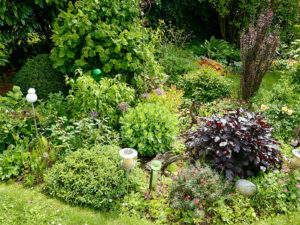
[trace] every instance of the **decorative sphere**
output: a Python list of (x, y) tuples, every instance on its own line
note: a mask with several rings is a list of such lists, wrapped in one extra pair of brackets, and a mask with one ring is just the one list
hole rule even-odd
[(28, 94), (26, 96), (26, 100), (31, 103), (33, 103), (37, 101), (37, 95), (35, 94), (36, 92), (34, 88), (30, 88), (28, 91)]
[(256, 192), (256, 185), (249, 181), (244, 179), (241, 179), (237, 181), (235, 185), (237, 191), (243, 195), (246, 196), (253, 196)]

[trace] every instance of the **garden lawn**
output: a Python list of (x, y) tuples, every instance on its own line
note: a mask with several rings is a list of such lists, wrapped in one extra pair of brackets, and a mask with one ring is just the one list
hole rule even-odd
[[(278, 83), (282, 73), (278, 71), (274, 71), (276, 72), (270, 72), (265, 75), (262, 81), (260, 88), (258, 92), (262, 92), (263, 93), (272, 89), (273, 85), (274, 84)], [(233, 90), (238, 91), (240, 88), (240, 75), (236, 74), (232, 74), (230, 75), (226, 75), (226, 77), (229, 81), (233, 82), (232, 83)], [(236, 93), (235, 93), (236, 95), (238, 94)]]
[(145, 220), (141, 220), (133, 217), (125, 216), (120, 217), (117, 213), (104, 213), (90, 209), (70, 206), (58, 200), (49, 198), (40, 192), (37, 188), (31, 189), (26, 189), (17, 184), (1, 184), (0, 185), (0, 225), (41, 225), (52, 224), (59, 225), (57, 224), (66, 225), (109, 225), (149, 225), (153, 223)]

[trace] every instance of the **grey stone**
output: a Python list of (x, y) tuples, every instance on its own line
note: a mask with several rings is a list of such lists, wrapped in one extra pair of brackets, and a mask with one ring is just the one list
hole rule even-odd
[(243, 195), (248, 196), (253, 196), (256, 192), (256, 185), (253, 183), (249, 181), (244, 179), (241, 179), (237, 181), (235, 185), (237, 191)]

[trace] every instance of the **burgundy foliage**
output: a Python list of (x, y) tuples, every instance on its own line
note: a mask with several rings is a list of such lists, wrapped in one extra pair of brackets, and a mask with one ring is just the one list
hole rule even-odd
[(211, 162), (213, 167), (219, 171), (224, 172), (224, 175), (230, 180), (237, 176), (243, 178), (255, 175), (261, 170), (265, 172), (267, 168), (272, 169), (280, 168), (282, 163), (282, 155), (279, 147), (280, 143), (275, 139), (271, 137), (272, 131), (271, 127), (260, 114), (243, 109), (238, 109), (234, 111), (228, 109), (228, 113), (221, 117), (214, 115), (210, 118), (201, 118), (205, 122), (196, 131), (189, 133), (186, 145), (191, 157), (192, 157), (196, 160), (200, 160), (203, 158)]
[(273, 14), (273, 10), (269, 10), (266, 12), (261, 14), (255, 27), (253, 22), (249, 26), (248, 33), (244, 29), (241, 35), (240, 40), (242, 68), (241, 69), (241, 79), (242, 99), (247, 100), (254, 95), (259, 88), (263, 77), (268, 70), (271, 64), (274, 57), (276, 48), (279, 42), (278, 27), (272, 33), (271, 28)]

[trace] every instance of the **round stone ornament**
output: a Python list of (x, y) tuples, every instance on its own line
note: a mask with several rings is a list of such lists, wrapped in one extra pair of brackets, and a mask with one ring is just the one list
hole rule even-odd
[(249, 181), (244, 179), (241, 179), (237, 181), (235, 185), (237, 191), (243, 195), (246, 196), (253, 196), (256, 192), (256, 185), (253, 183)]

